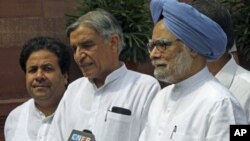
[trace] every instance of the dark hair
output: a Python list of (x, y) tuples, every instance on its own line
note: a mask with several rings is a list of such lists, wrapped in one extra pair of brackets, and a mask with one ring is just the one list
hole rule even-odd
[(58, 62), (62, 73), (69, 73), (70, 65), (71, 61), (70, 48), (58, 40), (50, 37), (35, 37), (26, 42), (21, 52), (19, 60), (20, 65), (23, 71), (26, 72), (26, 64), (28, 59), (32, 53), (41, 50), (47, 50), (55, 54), (58, 58)]
[(226, 51), (230, 50), (232, 47), (234, 43), (233, 25), (233, 22), (231, 16), (229, 12), (225, 7), (215, 0), (196, 0), (194, 1), (190, 4), (200, 12), (208, 17), (217, 23), (223, 30), (226, 34), (227, 38), (227, 44)]

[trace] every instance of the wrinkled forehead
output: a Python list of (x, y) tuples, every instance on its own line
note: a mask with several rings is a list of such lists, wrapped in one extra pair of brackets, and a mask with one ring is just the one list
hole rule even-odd
[(156, 23), (153, 29), (152, 38), (152, 40), (166, 39), (171, 40), (175, 40), (178, 38), (173, 34), (172, 34), (170, 30), (165, 26), (163, 20), (160, 20), (160, 21)]
[(93, 27), (82, 25), (78, 27), (75, 30), (70, 33), (70, 42), (71, 46), (73, 44), (77, 44), (82, 41), (87, 40), (95, 39), (96, 38), (100, 36)]

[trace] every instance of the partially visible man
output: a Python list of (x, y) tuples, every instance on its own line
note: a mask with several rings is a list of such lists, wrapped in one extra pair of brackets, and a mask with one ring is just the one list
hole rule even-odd
[(128, 70), (125, 65), (125, 64), (119, 61), (119, 53), (123, 44), (123, 35), (122, 30), (117, 20), (108, 12), (98, 9), (100, 10), (91, 11), (81, 17), (74, 23), (68, 27), (68, 35), (70, 39), (70, 43), (74, 51), (74, 58), (80, 69), (85, 77), (83, 77), (71, 83), (68, 88), (63, 98), (60, 103), (49, 132), (48, 141), (54, 140), (67, 141), (73, 129), (78, 131), (89, 130), (93, 133), (97, 141), (138, 141), (139, 136), (144, 126), (149, 106), (156, 93), (160, 90), (160, 86), (157, 80), (151, 76)]
[(22, 69), (25, 73), (26, 81), (26, 88), (28, 93), (32, 98), (26, 102), (16, 108), (9, 114), (5, 124), (4, 132), (6, 141), (15, 141), (19, 140), (26, 141), (33, 141), (35, 140), (40, 141), (44, 140), (47, 133), (50, 125), (53, 118), (54, 113), (59, 103), (68, 84), (68, 74), (70, 66), (71, 59), (70, 54), (70, 49), (63, 44), (59, 41), (53, 38), (47, 37), (37, 37), (28, 41), (24, 46), (21, 52), (19, 61)]
[[(227, 51), (229, 51), (229, 53), (231, 53), (234, 58), (235, 62), (238, 64), (239, 64), (239, 60), (237, 48), (236, 43), (235, 43), (231, 49)], [(200, 1), (198, 0), (179, 0), (177, 1), (184, 2), (190, 4), (194, 1)]]
[(250, 85), (250, 72), (243, 68), (237, 64), (234, 58), (230, 53), (231, 49), (234, 45), (233, 26), (231, 16), (227, 9), (222, 6), (221, 4), (214, 0), (197, 0), (192, 3), (193, 7), (213, 20), (220, 25), (226, 34), (228, 40), (226, 50), (224, 54), (218, 59), (216, 61), (210, 62), (208, 64), (208, 68), (223, 85), (228, 88), (237, 99), (240, 103), (244, 110), (248, 118), (248, 122), (250, 125), (250, 89), (249, 91)]
[(234, 41), (234, 45), (233, 46), (229, 51), (229, 52), (232, 56), (237, 64), (240, 64), (239, 56), (238, 55), (238, 51), (236, 43), (236, 41)]
[(207, 65), (207, 61), (215, 60), (221, 56), (225, 50), (227, 39), (225, 34), (219, 25), (204, 15), (200, 13), (194, 8), (187, 4), (178, 2), (175, 0), (153, 0), (151, 3), (151, 10), (155, 25), (153, 30), (152, 39), (148, 44), (148, 48), (150, 53), (150, 57), (155, 68), (154, 74), (159, 80), (171, 83), (173, 85), (166, 87), (157, 94), (150, 107), (147, 124), (140, 137), (139, 141), (166, 141), (170, 140), (181, 141), (203, 141), (207, 140), (214, 141), (229, 141), (229, 124), (246, 124), (247, 122), (244, 112), (237, 100), (231, 95), (230, 91), (220, 84), (208, 70)]

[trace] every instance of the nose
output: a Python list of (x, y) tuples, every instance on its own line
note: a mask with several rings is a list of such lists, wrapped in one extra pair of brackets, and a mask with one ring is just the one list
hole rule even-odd
[(83, 48), (79, 47), (77, 47), (75, 53), (74, 54), (74, 58), (76, 62), (78, 62), (82, 60), (87, 56), (86, 52)]
[(161, 57), (161, 53), (155, 46), (152, 51), (150, 53), (150, 58), (153, 59), (160, 58)]
[(37, 73), (36, 74), (36, 79), (37, 81), (41, 81), (45, 79), (46, 76), (45, 75), (44, 71), (42, 69), (38, 69)]

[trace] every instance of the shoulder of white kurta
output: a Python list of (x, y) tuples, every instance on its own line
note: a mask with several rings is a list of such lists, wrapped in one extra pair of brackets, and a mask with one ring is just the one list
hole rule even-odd
[(204, 84), (206, 86), (204, 86), (200, 89), (204, 89), (202, 90), (205, 94), (206, 92), (207, 97), (211, 97), (212, 100), (222, 100), (226, 98), (231, 98), (232, 96), (231, 92), (225, 87), (223, 85), (216, 81), (209, 81)]
[(236, 76), (243, 80), (244, 80), (244, 82), (249, 84), (250, 86), (250, 71), (246, 70), (247, 69), (240, 67), (242, 66), (238, 66), (237, 73), (236, 71)]
[(144, 84), (142, 83), (146, 83), (149, 84), (147, 83), (155, 84), (159, 85), (159, 84), (158, 80), (154, 78), (154, 77), (147, 74), (142, 74), (144, 73), (137, 72), (130, 70), (128, 70), (128, 75), (133, 79), (136, 81), (136, 80), (140, 81), (138, 80), (142, 80), (141, 83)]
[(82, 84), (80, 83), (82, 83), (89, 78), (84, 77), (81, 77), (73, 81), (69, 84), (67, 89), (72, 87), (76, 87), (80, 85)]
[(8, 117), (12, 116), (16, 118), (18, 118), (21, 113), (24, 107), (25, 108), (29, 108), (30, 103), (34, 101), (33, 99), (29, 99), (29, 100), (18, 106), (9, 113)]
[(7, 130), (12, 130), (16, 129), (16, 127), (19, 121), (21, 115), (25, 113), (22, 113), (24, 109), (25, 110), (29, 110), (27, 109), (31, 106), (28, 106), (35, 100), (31, 99), (27, 101), (17, 107), (10, 112), (6, 120), (4, 128), (5, 128), (5, 132)]
[(71, 93), (75, 91), (76, 92), (78, 92), (80, 88), (82, 88), (83, 85), (87, 83), (89, 83), (89, 81), (87, 77), (83, 77), (79, 78), (69, 84), (65, 92), (66, 95), (69, 90)]

